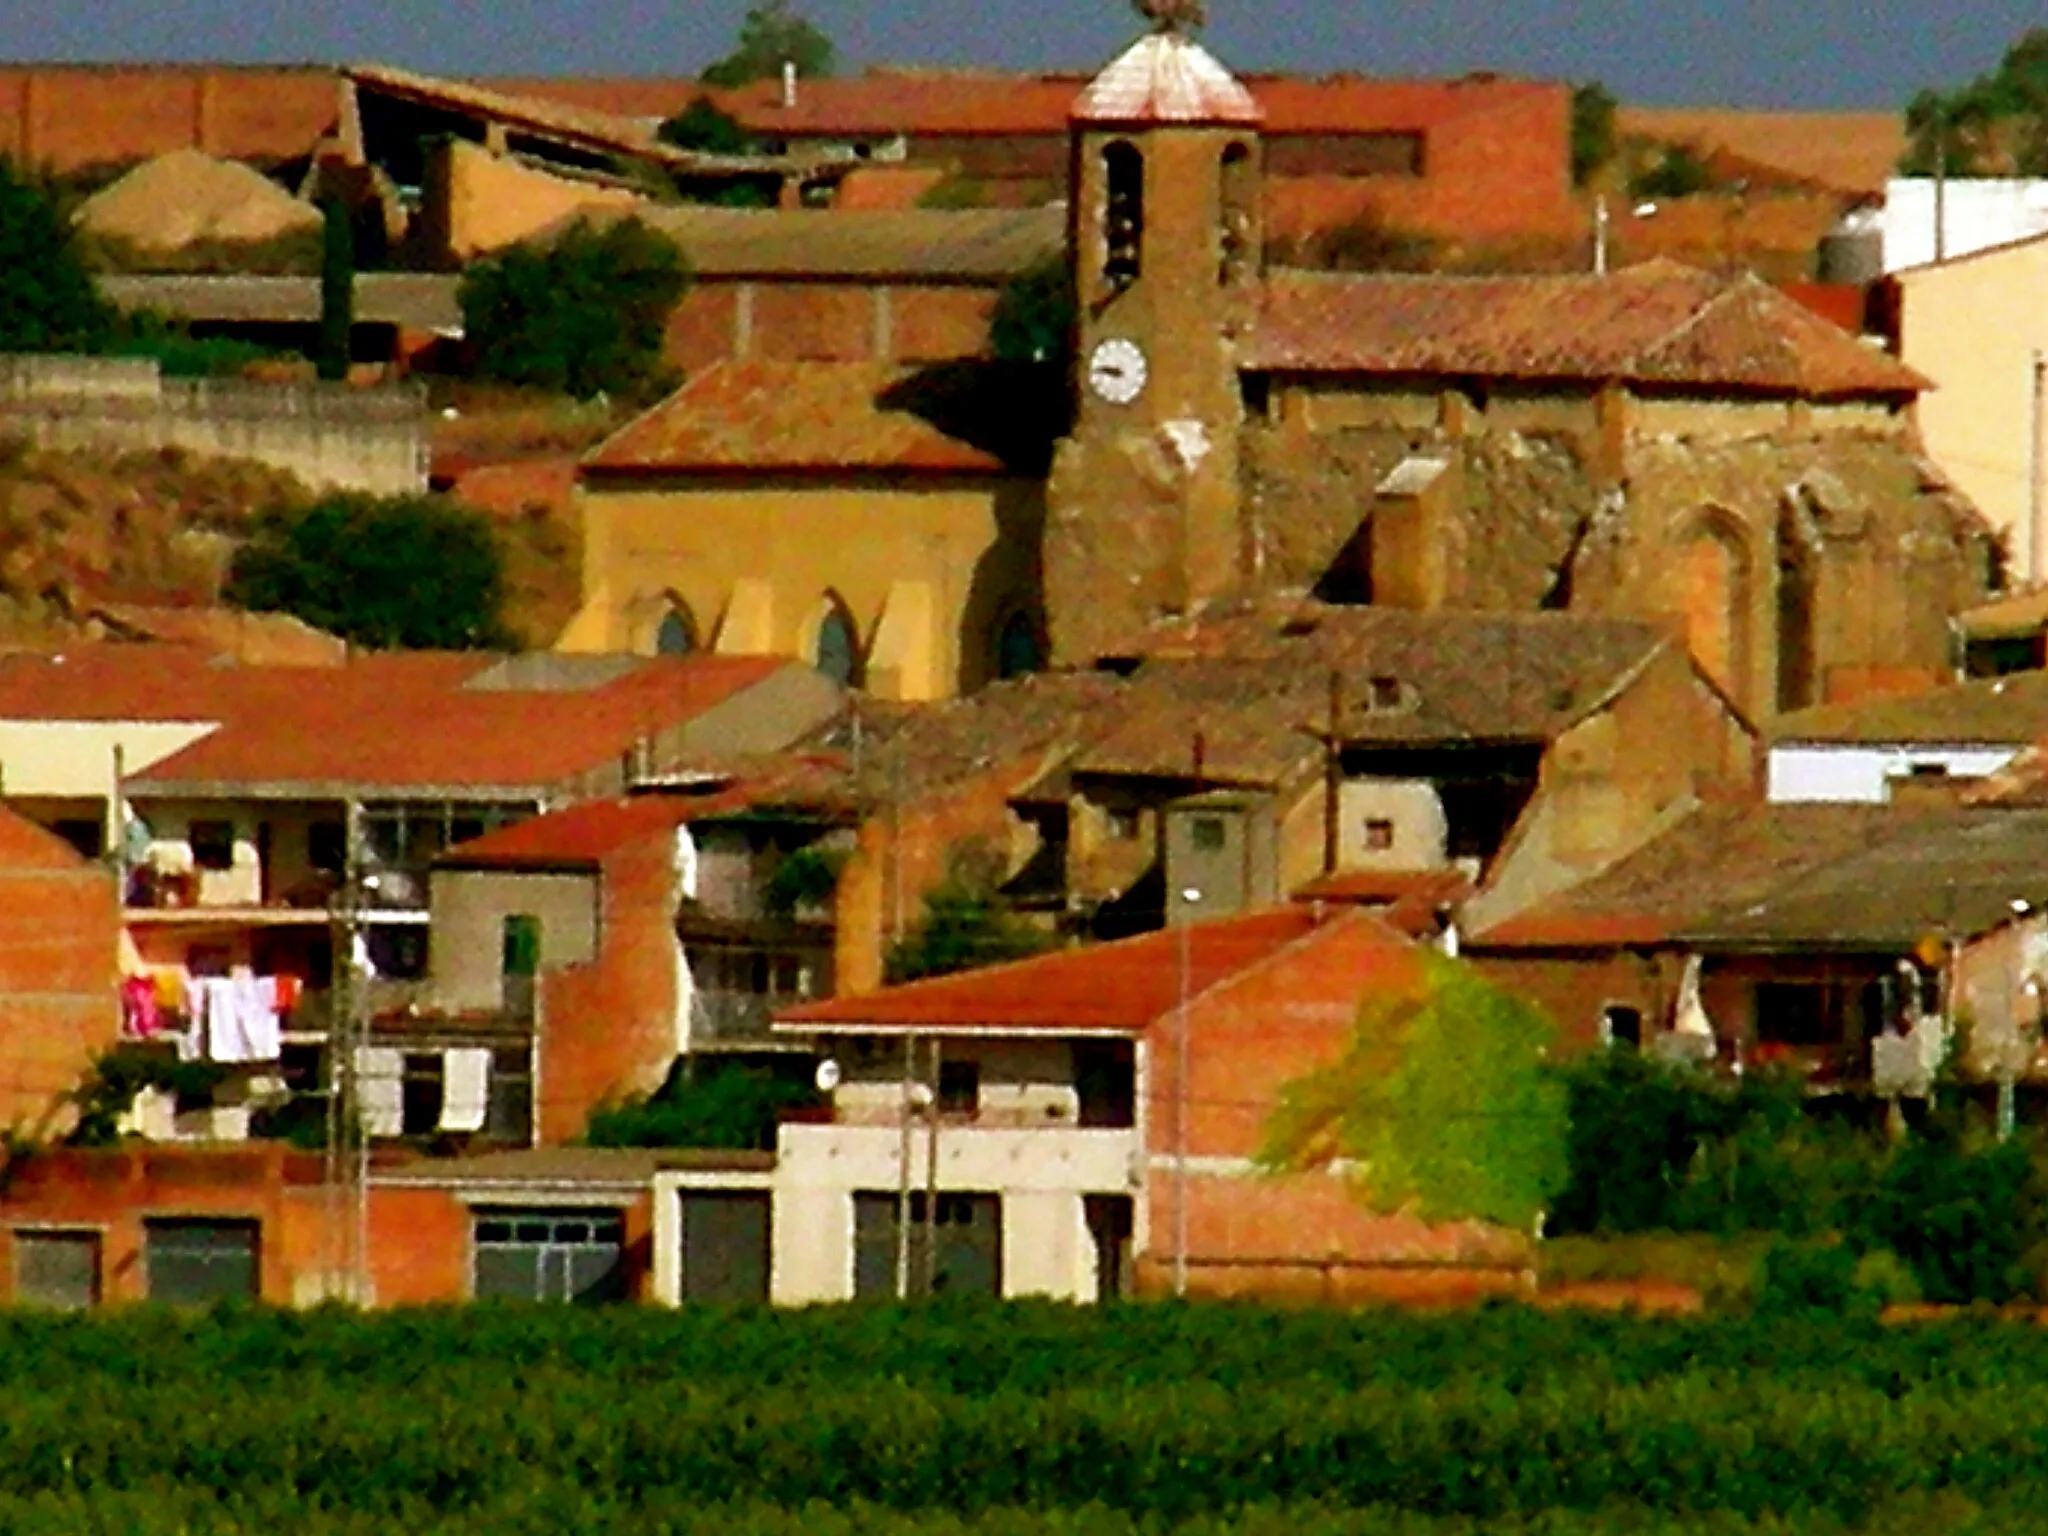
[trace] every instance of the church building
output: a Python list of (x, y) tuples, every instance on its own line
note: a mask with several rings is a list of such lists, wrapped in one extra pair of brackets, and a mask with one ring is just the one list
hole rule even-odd
[(1553, 610), (1669, 620), (1731, 699), (1754, 719), (1819, 702), (1932, 685), (1954, 674), (1949, 619), (1997, 581), (1997, 548), (1982, 520), (1919, 451), (1912, 409), (1927, 380), (1758, 281), (1658, 263), (1605, 275), (1471, 277), (1337, 274), (1268, 268), (1263, 237), (1261, 106), (1199, 42), (1171, 5), (1159, 22), (1083, 90), (1072, 108), (1068, 258), (1075, 300), (1071, 378), (1050, 416), (1030, 373), (972, 359), (916, 370), (804, 362), (716, 364), (595, 451), (582, 467), (584, 608), (561, 641), (567, 649), (711, 649), (797, 655), (881, 696), (933, 699), (1038, 665), (1083, 666), (1127, 653), (1147, 627), (1235, 598), (1291, 590), (1335, 601), (1433, 611)]

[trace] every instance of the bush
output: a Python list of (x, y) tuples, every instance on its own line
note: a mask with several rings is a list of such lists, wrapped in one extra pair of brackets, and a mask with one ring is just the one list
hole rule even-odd
[(1928, 1302), (1961, 1303), (1982, 1300), (2001, 1304), (2030, 1294), (2034, 1284), (2025, 1256), (2048, 1236), (2041, 1181), (2027, 1144), (2019, 1139), (1977, 1146), (1966, 1135), (1939, 1127), (1902, 1146), (1886, 1166), (1865, 1219), (1868, 1237), (1891, 1248), (1907, 1264)]
[(252, 611), (282, 611), (369, 648), (461, 649), (507, 647), (512, 643), (499, 618), (503, 595), (502, 558), (495, 530), (483, 515), (432, 497), (380, 498), (346, 492), (302, 508), (274, 509), (258, 517), (249, 540), (236, 553), (224, 597), (228, 602)]
[(479, 374), (485, 378), (589, 398), (602, 394), (641, 398), (657, 394), (670, 382), (662, 358), (667, 317), (688, 287), (688, 268), (675, 243), (635, 219), (622, 219), (600, 229), (580, 220), (545, 246), (517, 246), (471, 265), (461, 280), (458, 297)]
[(0, 155), (0, 352), (98, 351), (114, 326), (114, 312), (100, 295), (48, 189), (27, 177), (9, 160)]
[(1763, 1313), (1802, 1316), (1813, 1313), (1840, 1315), (1876, 1311), (1870, 1295), (1857, 1286), (1858, 1261), (1854, 1253), (1841, 1243), (1779, 1241), (1765, 1252), (1755, 1293), (1755, 1307)]
[(905, 936), (889, 948), (884, 958), (885, 979), (892, 984), (948, 974), (1027, 957), (1052, 948), (1053, 937), (1014, 914), (999, 892), (1001, 866), (993, 852), (975, 842), (953, 849), (946, 880), (925, 894), (922, 912)]
[(585, 1129), (586, 1144), (604, 1147), (657, 1147), (770, 1151), (775, 1145), (777, 1125), (782, 1111), (817, 1102), (807, 1058), (792, 1058), (789, 1065), (763, 1065), (736, 1060), (682, 1061), (656, 1094), (636, 1096), (597, 1108)]

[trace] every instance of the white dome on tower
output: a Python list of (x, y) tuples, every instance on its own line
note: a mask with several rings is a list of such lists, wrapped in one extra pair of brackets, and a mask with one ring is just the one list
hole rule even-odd
[(1076, 101), (1069, 115), (1077, 123), (1141, 124), (1158, 122), (1257, 125), (1264, 113), (1248, 90), (1208, 51), (1176, 30), (1159, 30), (1140, 39), (1101, 72)]

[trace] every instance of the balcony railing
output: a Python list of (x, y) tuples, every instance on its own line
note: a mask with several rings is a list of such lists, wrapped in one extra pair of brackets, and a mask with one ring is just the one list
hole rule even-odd
[(765, 1046), (789, 1043), (770, 1030), (772, 1016), (778, 1011), (814, 1000), (797, 994), (699, 991), (692, 1000), (691, 1040), (695, 1046)]

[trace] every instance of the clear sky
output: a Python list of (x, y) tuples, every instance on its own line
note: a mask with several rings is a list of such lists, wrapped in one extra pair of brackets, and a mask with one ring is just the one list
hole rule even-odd
[[(1675, 0), (1454, 0), (1396, 5), (1384, 0), (1210, 0), (1209, 46), (1234, 68), (1428, 75), (1477, 69), (1605, 82), (1625, 100), (1649, 104), (1721, 104), (1763, 107), (1898, 107), (1922, 84), (1950, 85), (1987, 69), (2025, 28), (2048, 20), (2037, 0), (1727, 0), (1711, 5)], [(0, 0), (0, 53), (17, 60), (380, 61), (440, 74), (691, 74), (728, 46), (747, 0), (133, 0)], [(1127, 5), (1108, 0), (797, 0), (796, 8), (828, 31), (849, 63), (983, 64), (1015, 68), (1085, 68), (1107, 58), (1138, 26)]]

